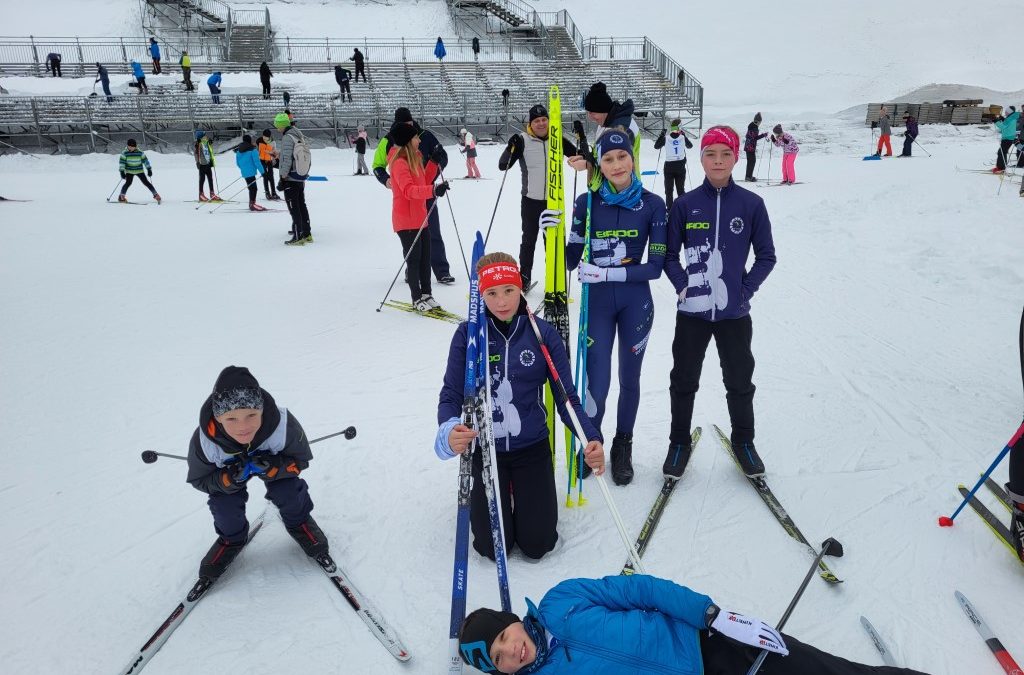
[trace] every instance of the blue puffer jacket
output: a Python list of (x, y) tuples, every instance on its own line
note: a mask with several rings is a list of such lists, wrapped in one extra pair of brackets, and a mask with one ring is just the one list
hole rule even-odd
[(132, 60), (131, 66), (133, 74), (137, 79), (141, 79), (145, 77), (145, 74), (141, 66), (138, 62)]
[(528, 669), (531, 674), (546, 675), (585, 673), (589, 675), (703, 675), (703, 664), (699, 643), (699, 631), (705, 628), (706, 612), (713, 603), (709, 597), (666, 580), (644, 575), (618, 576), (595, 579), (572, 579), (561, 582), (545, 594), (538, 609), (531, 607), (531, 612), (556, 641), (542, 664), (535, 664)]
[[(770, 222), (764, 202), (758, 195), (735, 184), (731, 179), (726, 187), (716, 190), (706, 178), (702, 185), (674, 200), (669, 219), (665, 271), (678, 293), (687, 290), (685, 302), (678, 302), (678, 311), (688, 315), (712, 321), (740, 318), (750, 313), (750, 300), (770, 273), (776, 262)], [(746, 271), (746, 263), (751, 247), (755, 255), (754, 264)], [(680, 256), (681, 248), (687, 262), (683, 266)]]
[[(488, 337), (491, 399), (494, 410), (492, 416), (496, 452), (512, 451), (533, 445), (547, 438), (546, 415), (542, 398), (542, 387), (549, 379), (548, 368), (525, 311), (525, 301), (521, 301), (519, 312), (507, 327), (508, 338), (497, 328), (497, 320), (488, 312)], [(439, 398), (437, 417), (439, 426), (462, 415), (467, 323), (463, 322), (456, 330), (451, 342), (447, 368)], [(566, 388), (588, 440), (604, 440), (583, 410), (572, 384), (572, 374), (561, 338), (552, 325), (538, 318), (537, 323), (561, 379)], [(560, 402), (556, 408), (566, 425), (572, 425), (564, 407)]]
[(257, 149), (250, 144), (238, 147), (235, 151), (235, 155), (236, 163), (243, 177), (248, 178), (255, 177), (257, 174), (262, 175), (264, 171), (262, 164), (259, 159), (259, 154)]
[(151, 42), (149, 48), (150, 54), (153, 59), (161, 59), (161, 54), (159, 44), (155, 42)]
[(1017, 130), (1017, 123), (1020, 116), (1020, 111), (1016, 111), (1005, 117), (1004, 120), (995, 122), (995, 124), (1001, 133), (1002, 140), (1013, 140), (1016, 138)]

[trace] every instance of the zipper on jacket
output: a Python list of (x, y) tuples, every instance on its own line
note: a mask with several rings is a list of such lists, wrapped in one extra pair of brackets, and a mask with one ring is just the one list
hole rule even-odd
[[(504, 338), (505, 342), (504, 354), (503, 358), (504, 362), (504, 376), (506, 381), (508, 381), (508, 351), (511, 339), (518, 328), (521, 317), (516, 317), (516, 322), (509, 332), (507, 338), (496, 326), (493, 319), (489, 319), (492, 326), (499, 335)], [(505, 433), (506, 451), (511, 451), (510, 435), (506, 424)], [(490, 371), (490, 365), (488, 362), (487, 366), (488, 378)], [(491, 412), (493, 425), (493, 402)], [(488, 382), (488, 388), (490, 388), (490, 382)], [(493, 392), (492, 394), (492, 402), (493, 400)], [(488, 334), (488, 339), (491, 337)]]
[[(568, 646), (585, 653), (590, 653), (611, 661), (627, 666), (631, 669), (638, 667), (655, 672), (671, 674), (677, 674), (681, 672), (675, 667), (653, 662), (638, 656), (625, 656), (612, 650), (590, 645), (585, 645), (574, 640), (560, 640), (568, 660), (570, 661)], [(703, 666), (688, 671), (694, 675), (700, 675), (703, 671)]]
[[(714, 246), (712, 252), (712, 256), (717, 252), (721, 256), (719, 249), (720, 215), (721, 207), (721, 193), (723, 188), (716, 188), (716, 207), (715, 230), (715, 237)], [(715, 285), (714, 280), (711, 280), (711, 296), (712, 300), (711, 315), (711, 320), (714, 321), (716, 317), (717, 300), (715, 290)], [(724, 275), (724, 258), (721, 266), (723, 275)]]

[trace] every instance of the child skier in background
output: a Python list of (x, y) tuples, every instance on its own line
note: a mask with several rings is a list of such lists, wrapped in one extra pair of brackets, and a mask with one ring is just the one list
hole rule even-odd
[(200, 491), (209, 494), (207, 501), (218, 537), (200, 564), (199, 576), (217, 579), (245, 546), (249, 529), (245, 508), (248, 497), (247, 482), (257, 475), (265, 484), (267, 497), (279, 510), (287, 531), (311, 558), (318, 558), (328, 553), (328, 541), (311, 515), (313, 507), (306, 482), (299, 476), (308, 466), (313, 454), (299, 421), (286, 408), (278, 407), (272, 396), (261, 387), (246, 367), (229, 366), (220, 373), (210, 395), (201, 407), (199, 425), (193, 434), (189, 445), (187, 482)]
[(471, 179), (478, 179), (482, 177), (476, 162), (477, 153), (475, 136), (463, 127), (460, 131), (460, 144), (463, 149), (459, 151), (466, 155), (466, 164), (467, 174), (464, 178)]
[(257, 149), (252, 144), (252, 139), (250, 135), (243, 135), (241, 144), (234, 149), (236, 163), (247, 185), (249, 197), (249, 210), (255, 212), (266, 211), (265, 207), (258, 205), (256, 199), (258, 193), (256, 175), (262, 175), (264, 171)]
[(791, 185), (796, 182), (795, 167), (795, 161), (799, 150), (799, 146), (793, 137), (789, 134), (784, 132), (781, 124), (777, 124), (773, 129), (771, 140), (774, 145), (783, 148), (782, 173), (783, 175), (782, 185)]
[(138, 149), (136, 139), (128, 138), (126, 147), (119, 157), (119, 169), (120, 175), (124, 182), (118, 198), (118, 202), (128, 202), (126, 194), (133, 181), (137, 176), (141, 183), (149, 189), (157, 203), (161, 203), (161, 197), (146, 176), (152, 177), (152, 167), (145, 153)]
[(365, 160), (368, 138), (364, 125), (359, 125), (357, 135), (355, 139), (355, 152), (357, 163), (355, 175), (369, 175), (369, 171)]
[(264, 129), (261, 136), (257, 141), (257, 148), (259, 152), (259, 157), (263, 170), (263, 185), (265, 193), (266, 200), (281, 200), (277, 193), (274, 175), (274, 166), (278, 156), (277, 149), (272, 137), (272, 133), (270, 129)]
[(680, 196), (684, 194), (687, 165), (686, 150), (694, 146), (681, 128), (681, 120), (677, 118), (672, 120), (670, 129), (667, 133), (664, 128), (654, 144), (655, 149), (665, 148), (664, 176), (665, 186), (665, 198), (666, 208), (671, 208), (673, 200), (673, 190)]
[[(221, 199), (216, 193), (214, 187), (214, 177), (213, 172), (215, 164), (215, 154), (211, 143), (202, 130), (196, 130), (194, 134), (195, 140), (193, 151), (196, 167), (199, 173), (199, 192), (198, 201), (202, 202), (211, 201), (220, 201)], [(210, 196), (208, 200), (204, 192), (204, 180), (208, 181)]]
[[(589, 197), (585, 192), (576, 199), (566, 254), (567, 269), (578, 269), (580, 282), (589, 284), (587, 371), (587, 408), (595, 428), (601, 429), (612, 376), (612, 349), (618, 335), (618, 397), (615, 433), (611, 448), (611, 466), (613, 481), (618, 485), (628, 485), (633, 479), (632, 454), (633, 431), (640, 402), (640, 382), (641, 370), (654, 319), (654, 307), (649, 283), (661, 276), (666, 248), (666, 208), (662, 198), (646, 190), (634, 171), (632, 134), (619, 127), (607, 132), (597, 140), (595, 156), (601, 176), (600, 187)], [(589, 203), (591, 261), (582, 262)]]
[[(519, 269), (512, 255), (496, 252), (481, 257), (477, 264), (480, 294), (486, 306), (487, 338), (491, 362), (487, 364), (492, 408), (498, 491), (503, 516), (506, 553), (517, 544), (527, 559), (538, 560), (551, 551), (557, 543), (558, 506), (545, 411), (542, 402), (542, 388), (552, 378), (529, 320)], [(437, 411), (438, 427), (434, 451), (443, 460), (465, 453), (478, 433), (462, 423), (468, 323), (464, 322), (454, 331)], [(538, 317), (537, 324), (585, 433), (584, 461), (599, 475), (604, 471), (604, 454), (600, 435), (583, 410), (573, 386), (568, 357), (561, 338), (553, 326)], [(482, 478), (482, 448), (478, 448), (472, 456), (473, 476), (470, 517), (474, 549), (481, 555), (495, 560), (487, 500)], [(567, 426), (571, 424), (566, 408), (559, 401), (558, 411)]]

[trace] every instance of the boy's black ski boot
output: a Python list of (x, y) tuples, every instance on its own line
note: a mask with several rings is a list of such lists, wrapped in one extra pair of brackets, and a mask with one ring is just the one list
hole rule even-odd
[(631, 458), (632, 458), (632, 434), (617, 433), (613, 439), (611, 451), (611, 457), (612, 477), (615, 484), (621, 486), (627, 485), (632, 481), (634, 474)]
[(245, 540), (238, 543), (231, 543), (219, 537), (201, 561), (199, 575), (214, 580), (220, 577), (245, 546)]
[(763, 476), (765, 472), (765, 467), (756, 450), (754, 443), (751, 440), (746, 442), (738, 443), (733, 442), (731, 445), (733, 453), (739, 463), (744, 474), (748, 477), (753, 478)]
[(328, 540), (311, 515), (305, 522), (294, 528), (286, 528), (288, 532), (302, 548), (306, 554), (312, 558), (318, 558), (328, 552)]
[(677, 480), (681, 478), (687, 466), (691, 456), (692, 449), (690, 440), (684, 443), (670, 443), (663, 467), (663, 473), (666, 478), (672, 478)]

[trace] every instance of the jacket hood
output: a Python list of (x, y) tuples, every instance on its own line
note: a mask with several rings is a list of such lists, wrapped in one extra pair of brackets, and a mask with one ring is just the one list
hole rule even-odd
[(605, 122), (604, 126), (608, 128), (616, 126), (622, 126), (628, 129), (635, 109), (634, 103), (631, 98), (621, 103), (613, 102), (612, 108), (609, 112)]

